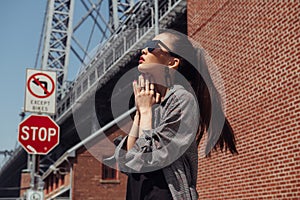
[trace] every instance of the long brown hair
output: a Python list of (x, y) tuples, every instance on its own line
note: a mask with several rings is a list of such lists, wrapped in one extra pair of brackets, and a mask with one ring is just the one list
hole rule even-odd
[[(195, 49), (187, 36), (173, 31), (166, 31), (163, 33), (168, 33), (172, 35), (173, 39), (173, 44), (175, 48), (172, 54), (180, 59), (180, 63), (177, 71), (189, 81), (199, 104), (200, 115), (198, 132), (196, 136), (196, 141), (198, 146), (205, 133), (207, 137), (205, 152), (209, 156), (212, 149), (228, 150), (233, 154), (237, 154), (238, 152), (236, 148), (236, 141), (234, 136), (234, 132), (227, 118), (224, 113), (220, 94), (217, 90), (211, 78), (205, 58), (204, 49)], [(217, 112), (218, 117), (214, 116)]]

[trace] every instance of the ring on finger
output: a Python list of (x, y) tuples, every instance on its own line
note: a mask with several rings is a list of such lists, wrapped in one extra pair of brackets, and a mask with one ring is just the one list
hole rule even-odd
[(154, 90), (154, 86), (151, 82), (150, 86), (150, 90)]

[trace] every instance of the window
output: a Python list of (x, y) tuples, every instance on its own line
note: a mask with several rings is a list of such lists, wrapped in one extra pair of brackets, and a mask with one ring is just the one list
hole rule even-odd
[[(119, 184), (120, 182), (119, 177), (119, 173), (117, 169), (117, 163), (114, 164), (114, 166), (108, 166), (103, 163), (102, 164), (102, 176), (100, 182), (100, 183), (105, 184)], [(104, 156), (103, 159), (110, 157), (111, 156)]]
[(65, 183), (65, 175), (60, 175), (60, 184), (62, 187)]
[(117, 170), (108, 166), (104, 164), (102, 164), (102, 180), (116, 180), (117, 178)]

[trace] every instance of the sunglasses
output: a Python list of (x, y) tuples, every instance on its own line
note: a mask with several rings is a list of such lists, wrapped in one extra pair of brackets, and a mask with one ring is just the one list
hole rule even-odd
[[(162, 47), (164, 47), (172, 57), (172, 53), (174, 56), (175, 54), (171, 52), (171, 50), (167, 47), (168, 46), (161, 41), (159, 40), (151, 40), (149, 41), (145, 44), (143, 49), (147, 49), (147, 51), (151, 53), (152, 52), (156, 49), (161, 49), (161, 48), (162, 45)], [(160, 45), (159, 47), (159, 43), (161, 45), (161, 46)]]

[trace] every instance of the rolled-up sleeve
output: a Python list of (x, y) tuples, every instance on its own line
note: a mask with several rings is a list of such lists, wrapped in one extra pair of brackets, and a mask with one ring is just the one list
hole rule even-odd
[(125, 137), (117, 147), (115, 153), (115, 157), (119, 164), (120, 170), (128, 172), (141, 172), (157, 170), (167, 166), (176, 160), (187, 150), (191, 143), (195, 140), (195, 136), (198, 129), (199, 117), (199, 111), (197, 102), (193, 95), (187, 92), (179, 95), (172, 95), (166, 102), (166, 104), (162, 106), (161, 118), (158, 126), (150, 130), (143, 130), (142, 136), (137, 139), (135, 145), (129, 151), (125, 151), (123, 147), (127, 144), (127, 137)]

